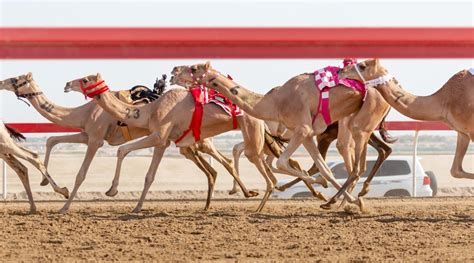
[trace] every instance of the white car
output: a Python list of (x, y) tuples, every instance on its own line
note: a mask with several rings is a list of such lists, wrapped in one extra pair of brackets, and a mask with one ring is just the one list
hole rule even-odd
[[(412, 168), (413, 158), (410, 156), (394, 156), (386, 159), (373, 179), (368, 193), (365, 197), (412, 196)], [(420, 197), (433, 196), (436, 192), (436, 179), (432, 172), (425, 172), (418, 160), (416, 162), (416, 196)], [(313, 197), (304, 183), (300, 182), (282, 192), (274, 191), (272, 196), (278, 198)], [(348, 175), (343, 160), (328, 163), (328, 165), (337, 180), (342, 185), (346, 180)], [(353, 192), (355, 197), (361, 191), (363, 184), (374, 164), (376, 159), (375, 157), (367, 157), (367, 169), (358, 182)], [(321, 192), (328, 198), (336, 194), (337, 191), (330, 183), (328, 188), (324, 188), (318, 184), (314, 184), (314, 189)], [(293, 180), (295, 178), (290, 178), (285, 180), (281, 180), (277, 185), (283, 185)], [(320, 176), (318, 173), (313, 176)]]

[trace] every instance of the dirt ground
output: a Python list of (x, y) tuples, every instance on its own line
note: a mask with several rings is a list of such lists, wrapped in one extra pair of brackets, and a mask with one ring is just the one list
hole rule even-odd
[(141, 214), (130, 214), (135, 202), (121, 202), (91, 201), (74, 203), (70, 212), (66, 215), (56, 214), (63, 202), (37, 202), (39, 214), (29, 215), (27, 202), (0, 202), (0, 257), (2, 261), (19, 260), (26, 261), (101, 260), (145, 260), (178, 261), (199, 260), (244, 261), (320, 260), (327, 261), (341, 260), (366, 261), (391, 260), (407, 261), (447, 261), (474, 262), (474, 197), (440, 197), (436, 198), (402, 199), (366, 199), (368, 212), (362, 214), (345, 211), (324, 211), (319, 208), (320, 202), (313, 200), (270, 200), (262, 213), (254, 213), (259, 200), (214, 200), (208, 212), (201, 211), (205, 201), (147, 201)]

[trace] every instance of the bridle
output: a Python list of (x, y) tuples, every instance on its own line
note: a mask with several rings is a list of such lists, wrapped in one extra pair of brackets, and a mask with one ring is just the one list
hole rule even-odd
[(377, 86), (384, 84), (390, 81), (394, 78), (391, 74), (388, 74), (384, 75), (372, 80), (365, 80), (365, 79), (361, 73), (359, 68), (358, 64), (354, 64), (356, 71), (358, 75), (363, 82), (366, 87), (367, 88), (372, 87), (377, 88)]
[(30, 84), (31, 80), (26, 80), (23, 82), (19, 84), (18, 83), (18, 79), (14, 78), (10, 79), (12, 85), (14, 89), (14, 94), (16, 95), (17, 99), (25, 103), (26, 105), (31, 106), (28, 102), (23, 99), (31, 99), (36, 96), (43, 94), (43, 92), (37, 92), (27, 93), (21, 94), (19, 90), (20, 88), (29, 84)]
[(99, 94), (100, 94), (108, 90), (109, 90), (108, 85), (106, 85), (99, 89), (90, 93), (87, 92), (97, 87), (100, 85), (105, 83), (105, 81), (103, 80), (101, 80), (88, 86), (84, 87), (84, 85), (82, 79), (80, 81), (80, 87), (84, 95), (90, 98), (92, 98)]

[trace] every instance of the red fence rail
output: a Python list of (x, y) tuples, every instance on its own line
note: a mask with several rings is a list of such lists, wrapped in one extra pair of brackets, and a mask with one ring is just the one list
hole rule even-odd
[(471, 26), (464, 28), (0, 28), (0, 59), (44, 59), (137, 58), (325, 58), (360, 57), (411, 58), (474, 58), (474, 30)]
[[(51, 123), (7, 123), (7, 125), (16, 129), (21, 132), (26, 133), (40, 133), (73, 132), (78, 132), (82, 130), (75, 128), (64, 127)], [(451, 130), (447, 125), (441, 122), (435, 122), (413, 121), (390, 121), (386, 123), (388, 130)]]

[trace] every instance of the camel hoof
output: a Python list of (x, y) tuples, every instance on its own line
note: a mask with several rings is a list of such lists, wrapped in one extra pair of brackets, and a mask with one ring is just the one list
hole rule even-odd
[(47, 178), (43, 178), (41, 182), (40, 181), (40, 186), (45, 186), (49, 184), (49, 180), (48, 182)]
[(365, 206), (365, 202), (364, 202), (363, 198), (358, 198), (356, 202), (356, 203), (359, 208), (361, 212), (366, 212)]
[(65, 199), (68, 199), (69, 197), (69, 191), (67, 187), (63, 187), (59, 189), (58, 193), (64, 196)]
[(359, 198), (365, 196), (369, 191), (369, 189), (364, 188), (360, 191), (362, 192), (359, 192), (358, 196)]
[(316, 192), (316, 196), (315, 194), (314, 197), (318, 198), (318, 199), (323, 201), (326, 202), (328, 201), (326, 197), (320, 192)]
[(29, 213), (31, 215), (39, 213), (37, 211), (37, 210), (36, 206), (32, 207), (31, 206)]
[(112, 188), (108, 190), (105, 194), (110, 197), (114, 197), (118, 194), (118, 190)]
[(62, 208), (57, 212), (60, 214), (66, 214), (68, 210), (69, 209), (64, 207)]
[(333, 206), (336, 202), (336, 200), (331, 199), (330, 201), (324, 204), (320, 205), (320, 208), (327, 210), (331, 210), (333, 207)]
[(247, 195), (245, 196), (246, 198), (255, 197), (259, 195), (259, 193), (255, 191), (249, 191)]
[(286, 188), (284, 188), (281, 186), (276, 186), (273, 188), (281, 192), (282, 192), (286, 190)]
[(229, 191), (229, 195), (233, 195), (237, 193), (239, 191), (237, 189), (233, 189)]
[(132, 213), (140, 213), (141, 212), (141, 208), (137, 207), (135, 207), (132, 211)]

